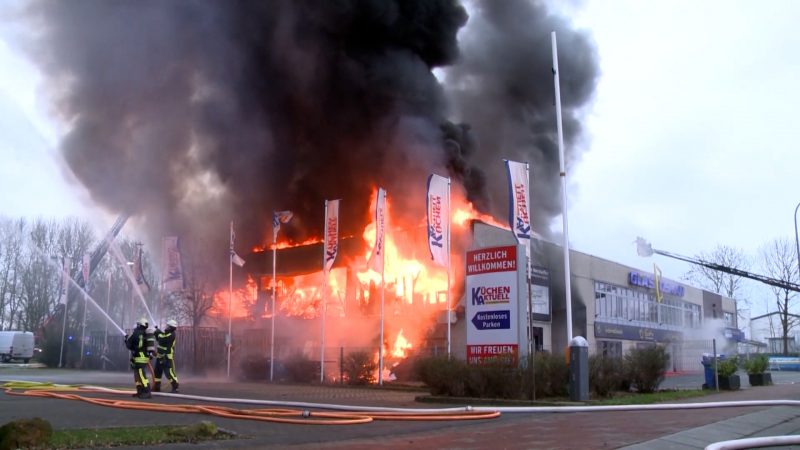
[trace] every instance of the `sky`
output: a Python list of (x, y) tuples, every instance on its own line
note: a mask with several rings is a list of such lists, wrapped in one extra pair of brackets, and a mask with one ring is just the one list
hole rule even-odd
[[(689, 256), (711, 251), (717, 244), (738, 248), (755, 259), (762, 244), (779, 237), (794, 240), (794, 210), (800, 200), (800, 182), (794, 174), (800, 163), (800, 155), (794, 146), (800, 136), (800, 127), (794, 126), (800, 90), (795, 87), (800, 75), (800, 34), (793, 19), (800, 16), (800, 3), (791, 1), (615, 1), (553, 2), (559, 11), (592, 35), (599, 54), (601, 75), (594, 100), (586, 109), (586, 132), (580, 160), (567, 169), (569, 240), (573, 249), (644, 270), (657, 263), (667, 278), (679, 280), (690, 265), (660, 256), (646, 259), (637, 256), (633, 242), (638, 235), (650, 241), (654, 248)], [(114, 219), (93, 207), (87, 191), (76, 184), (57, 153), (59, 124), (50, 116), (38, 73), (10, 40), (15, 24), (3, 19), (3, 12), (17, 0), (0, 9), (0, 215), (59, 217), (73, 215), (87, 218), (104, 231)], [(763, 313), (771, 293), (753, 282), (746, 291), (755, 313)], [(750, 271), (763, 272), (755, 260)], [(555, 221), (552, 229), (561, 230), (561, 221)]]

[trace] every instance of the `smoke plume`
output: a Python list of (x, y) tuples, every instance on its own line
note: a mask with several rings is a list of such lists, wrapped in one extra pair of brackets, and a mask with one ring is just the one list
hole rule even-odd
[[(31, 51), (46, 77), (47, 89), (68, 130), (60, 145), (66, 161), (97, 202), (113, 212), (131, 212), (155, 237), (175, 233), (227, 240), (227, 221), (235, 219), (238, 240), (248, 246), (270, 242), (271, 210), (295, 210), (295, 220), (285, 230), (294, 241), (320, 233), (324, 199), (342, 198), (342, 234), (359, 234), (368, 216), (369, 199), (375, 185), (387, 187), (396, 214), (418, 221), (424, 213), (424, 202), (418, 200), (428, 173), (447, 171), (464, 186), (477, 207), (505, 217), (504, 175), (488, 177), (479, 168), (499, 166), (501, 156), (532, 162), (533, 210), (539, 227), (558, 211), (557, 158), (549, 32), (559, 32), (566, 140), (570, 148), (580, 134), (579, 109), (591, 96), (597, 74), (596, 56), (588, 38), (538, 4), (520, 0), (472, 3), (470, 13), (455, 0), (386, 0), (164, 1), (33, 0), (27, 11), (32, 31)], [(446, 90), (433, 74), (433, 68), (446, 68)], [(447, 122), (450, 113), (469, 125)]]
[(474, 167), (486, 168), (493, 176), (477, 173), (471, 175), (479, 187), (486, 183), (484, 193), (475, 196), (476, 204), (498, 217), (506, 217), (508, 188), (499, 158), (530, 162), (531, 212), (534, 231), (548, 236), (550, 221), (561, 213), (558, 148), (552, 63), (551, 30), (557, 33), (566, 164), (568, 168), (579, 159), (582, 109), (592, 97), (599, 72), (596, 51), (588, 35), (573, 29), (568, 21), (547, 11), (542, 3), (523, 0), (481, 1), (472, 3), (470, 22), (460, 36), (462, 58), (459, 63), (446, 70), (445, 86), (452, 101), (452, 112), (458, 119), (471, 125), (473, 137), (479, 150), (470, 153), (469, 160)]

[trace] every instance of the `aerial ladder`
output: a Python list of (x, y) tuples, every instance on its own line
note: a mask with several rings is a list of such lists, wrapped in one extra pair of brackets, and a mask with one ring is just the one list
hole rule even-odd
[(636, 241), (637, 247), (637, 252), (639, 256), (648, 257), (657, 254), (684, 261), (693, 264), (702, 266), (714, 270), (754, 280), (776, 287), (790, 291), (800, 292), (800, 285), (785, 280), (781, 280), (765, 276), (707, 261), (697, 258), (688, 257), (665, 251), (652, 248), (651, 244), (641, 237), (637, 237)]

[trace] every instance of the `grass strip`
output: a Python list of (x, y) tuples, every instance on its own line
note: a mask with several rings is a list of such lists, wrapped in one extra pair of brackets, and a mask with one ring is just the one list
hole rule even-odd
[(651, 393), (618, 393), (613, 397), (604, 399), (590, 400), (589, 405), (639, 405), (669, 402), (692, 398), (700, 397), (716, 392), (708, 390), (670, 390), (666, 391), (659, 391)]
[(131, 445), (156, 445), (174, 443), (193, 443), (210, 440), (223, 440), (235, 438), (234, 433), (220, 430), (211, 422), (204, 421), (197, 424), (186, 426), (155, 426), (85, 429), (57, 430), (53, 432), (48, 448), (57, 449), (70, 449), (92, 447), (109, 447)]

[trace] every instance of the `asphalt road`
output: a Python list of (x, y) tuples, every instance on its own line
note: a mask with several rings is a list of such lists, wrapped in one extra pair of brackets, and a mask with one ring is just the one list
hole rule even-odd
[[(514, 448), (616, 448), (648, 441), (666, 435), (765, 409), (761, 407), (670, 411), (527, 414), (503, 414), (500, 418), (487, 420), (430, 422), (379, 421), (358, 425), (295, 425), (217, 418), (210, 419), (219, 426), (239, 433), (242, 439), (199, 444), (171, 445), (170, 448), (329, 448), (366, 449), (378, 445), (389, 448), (456, 448), (461, 449)], [(223, 379), (195, 378), (181, 376), (182, 393), (190, 394), (242, 398), (328, 403), (353, 405), (425, 408), (449, 406), (416, 403), (414, 399), (420, 392), (383, 389), (229, 382)], [(102, 407), (78, 401), (11, 396), (4, 394), (0, 396), (0, 423), (23, 417), (42, 417), (50, 421), (56, 429), (194, 423), (209, 416), (180, 413), (158, 413)], [(130, 374), (48, 369), (25, 369), (2, 367), (0, 371), (0, 380), (50, 381), (67, 384), (91, 384), (115, 387), (129, 387), (132, 383)], [(791, 380), (800, 381), (800, 374), (774, 374), (778, 385), (710, 395), (694, 401), (714, 401), (773, 398), (800, 400), (800, 385)], [(702, 379), (702, 374), (669, 378), (676, 384), (689, 384)], [(159, 397), (146, 401), (164, 403), (199, 403), (173, 398)], [(227, 404), (233, 407), (250, 408), (254, 406)]]

